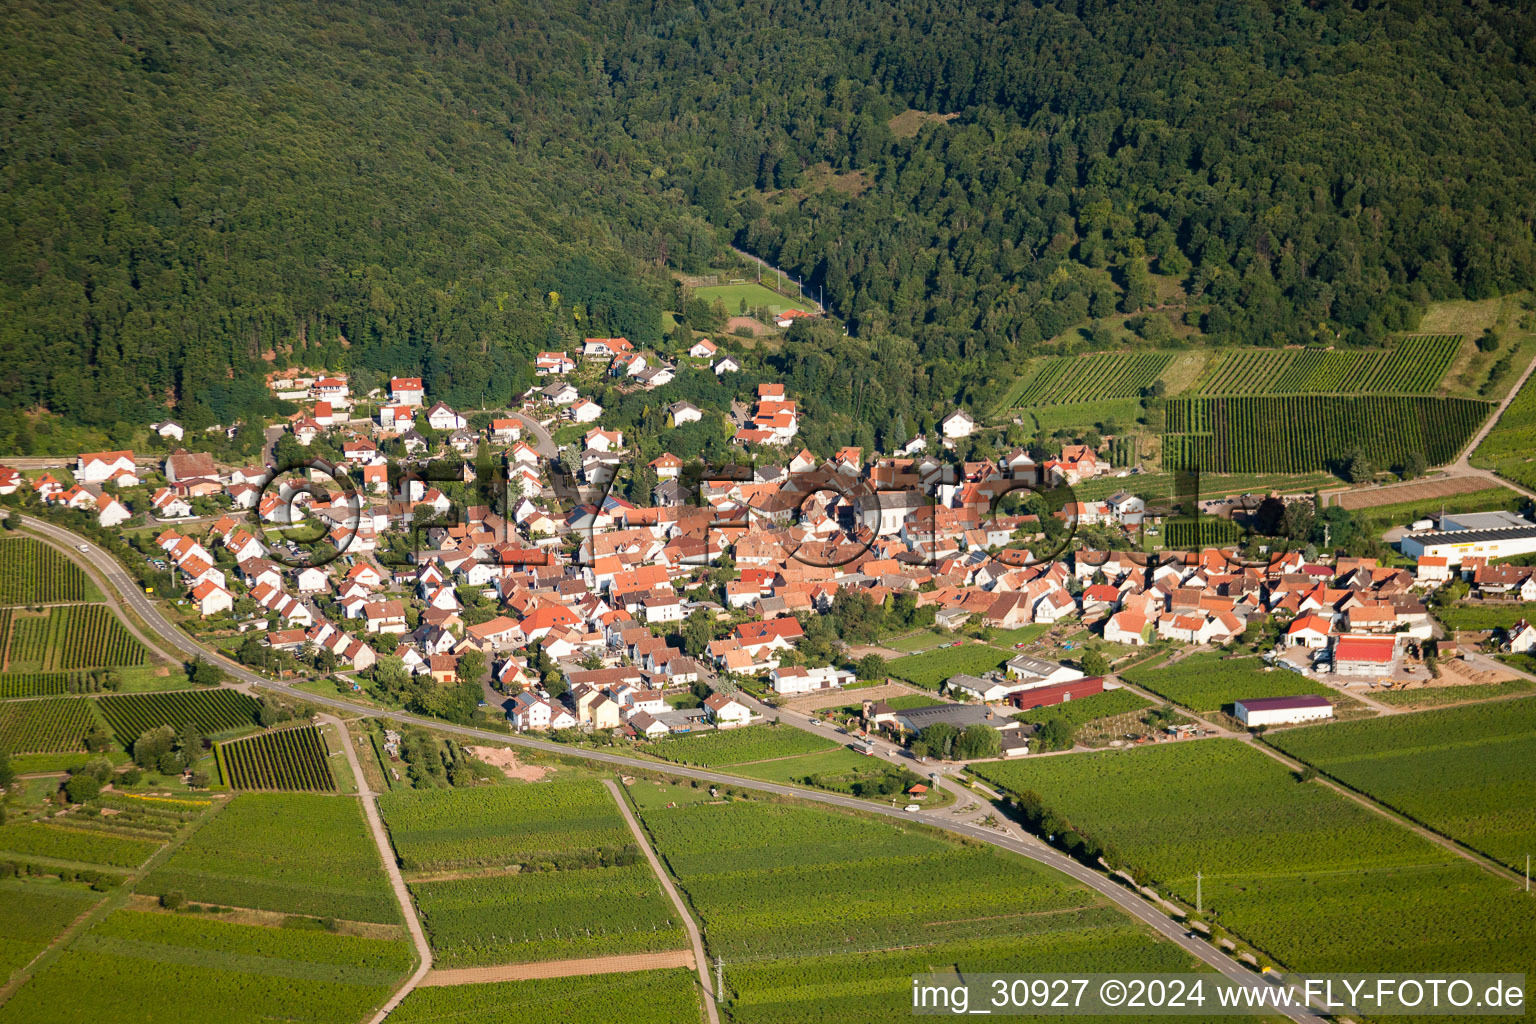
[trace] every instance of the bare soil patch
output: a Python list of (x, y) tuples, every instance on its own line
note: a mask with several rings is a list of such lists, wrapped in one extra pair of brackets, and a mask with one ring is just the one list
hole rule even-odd
[(1345, 491), (1337, 496), (1338, 503), (1349, 511), (1386, 505), (1429, 500), (1480, 491), (1494, 489), (1497, 485), (1492, 484), (1484, 477), (1448, 477), (1405, 485), (1359, 491)]
[(528, 782), (539, 782), (550, 770), (544, 767), (524, 764), (520, 762), (512, 749), (493, 747), (478, 746), (464, 748), (471, 755), (501, 770), (506, 777)]
[(924, 125), (931, 123), (946, 123), (958, 117), (958, 113), (937, 114), (914, 109), (909, 109), (893, 117), (888, 122), (888, 126), (893, 135), (899, 138), (910, 138), (915, 136)]
[(725, 326), (725, 333), (734, 335), (738, 329), (746, 328), (755, 337), (770, 333), (770, 328), (754, 318), (746, 316), (734, 316), (727, 319)]
[(466, 984), (617, 973), (684, 967), (696, 968), (693, 951), (689, 948), (655, 953), (623, 955), (605, 957), (502, 965), (487, 967), (430, 971), (419, 983), (419, 987), (437, 987)]
[(798, 697), (785, 702), (784, 707), (789, 710), (804, 713), (828, 707), (837, 707), (850, 704), (857, 704), (866, 699), (879, 700), (914, 694), (935, 697), (934, 693), (902, 683), (887, 683), (878, 686), (862, 688), (848, 691), (835, 690)]

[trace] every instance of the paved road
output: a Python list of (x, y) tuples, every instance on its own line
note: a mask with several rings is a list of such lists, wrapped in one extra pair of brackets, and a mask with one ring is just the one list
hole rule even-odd
[(370, 1024), (380, 1024), (422, 980), (432, 968), (432, 953), (423, 931), (376, 805), (375, 797), (362, 770), (355, 752), (352, 738), (345, 724), (333, 715), (318, 715), (318, 720), (335, 726), (356, 784), (370, 830), (419, 959), (418, 968), (387, 1001), (372, 1019)]
[(517, 419), (523, 426), (526, 432), (533, 436), (535, 450), (541, 457), (554, 458), (558, 452), (550, 433), (545, 427), (532, 417), (516, 411), (512, 411), (507, 414), (509, 418)]
[[(1182, 927), (1130, 890), (1028, 835), (1008, 833), (969, 822), (954, 821), (940, 810), (910, 813), (851, 797), (677, 765), (669, 765), (599, 750), (576, 749), (551, 741), (463, 726), (393, 710), (364, 707), (342, 699), (293, 690), (290, 685), (269, 680), (203, 648), (163, 618), (158, 608), (148, 601), (111, 555), (88, 543), (85, 554), (100, 568), (118, 592), (152, 630), (175, 648), (205, 658), (217, 657), (232, 677), (246, 684), (287, 692), (308, 703), (364, 717), (383, 717), (489, 743), (519, 746), (558, 755), (571, 756), (623, 768), (692, 779), (905, 820), (913, 820), (983, 841), (1052, 867), (1089, 888), (1191, 955), (1238, 983), (1257, 988), (1266, 987), (1259, 977), (1203, 940), (1188, 937)], [(66, 540), (78, 549), (83, 538), (43, 521), (21, 516), (23, 522), (40, 532)], [(1323, 1019), (1311, 1011), (1291, 1010), (1284, 1015), (1299, 1023)]]
[(661, 864), (648, 839), (635, 818), (624, 796), (614, 781), (605, 779), (604, 782), (622, 813), (639, 847), (645, 854), (651, 868), (665, 890), (682, 920), (691, 944), (694, 964), (697, 970), (702, 988), (709, 1024), (719, 1024), (715, 993), (711, 985), (708, 963), (705, 956), (701, 935), (696, 923), (668, 874)]

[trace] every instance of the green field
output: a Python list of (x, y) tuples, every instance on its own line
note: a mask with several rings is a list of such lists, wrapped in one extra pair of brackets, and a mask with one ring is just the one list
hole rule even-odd
[(696, 976), (685, 968), (639, 972), (452, 986), (416, 988), (389, 1017), (393, 1024), (441, 1024), (446, 1021), (473, 1024), (529, 1024), (551, 1022), (562, 1024), (613, 1024), (617, 1019), (627, 1024), (700, 1024), (703, 1012)]
[[(1520, 696), (1536, 692), (1536, 683), (1517, 677), (1500, 683), (1460, 685), (1374, 693), (1371, 698), (1381, 703), (1408, 708), (1429, 708), (1458, 703)], [(1500, 658), (1525, 671), (1531, 671), (1536, 665), (1525, 665), (1511, 659), (1520, 656), (1504, 656)]]
[(938, 705), (944, 703), (942, 700), (924, 695), (913, 694), (900, 696), (885, 700), (884, 703), (893, 710), (905, 710)]
[(1266, 669), (1258, 658), (1229, 659), (1219, 654), (1202, 652), (1184, 658), (1172, 665), (1131, 669), (1121, 674), (1125, 680), (1198, 712), (1213, 712), (1226, 709), (1233, 701), (1250, 698), (1318, 694), (1329, 696), (1328, 688), (1292, 672), (1281, 669)]
[(1403, 525), (1422, 518), (1438, 517), (1442, 511), (1450, 513), (1466, 513), (1499, 510), (1516, 510), (1523, 499), (1518, 493), (1503, 487), (1496, 486), (1437, 499), (1372, 506), (1355, 510), (1353, 516), (1358, 526), (1367, 532), (1378, 533), (1393, 525)]
[(0, 854), (18, 855), (23, 858), (40, 857), (114, 867), (133, 868), (144, 862), (162, 844), (152, 841), (126, 838), (101, 831), (43, 823), (19, 822), (0, 825)]
[(938, 690), (943, 682), (957, 674), (979, 675), (998, 668), (1012, 656), (1010, 652), (968, 639), (959, 647), (948, 647), (888, 660), (886, 670), (892, 676), (926, 689)]
[(86, 698), (50, 697), (31, 700), (11, 701), (0, 706), (0, 749), (15, 754), (84, 751), (86, 735), (92, 727), (102, 725), (92, 702)]
[(1032, 427), (1035, 432), (1049, 434), (1061, 428), (1079, 433), (1088, 427), (1095, 427), (1107, 433), (1117, 433), (1133, 427), (1142, 411), (1139, 398), (1112, 398), (1095, 401), (1001, 409), (998, 414), (1019, 415), (1026, 427)]
[(1528, 488), (1536, 487), (1536, 376), (1532, 376), (1520, 390), (1493, 428), (1470, 457), (1471, 464), (1480, 468), (1491, 469), (1507, 479)]
[(190, 916), (118, 910), (75, 939), (60, 957), (19, 989), (0, 1010), (0, 1023), (30, 1024), (44, 1020), (61, 1024), (96, 1024), (105, 1019), (126, 1024), (151, 1024), (180, 1019), (217, 1021), (221, 1024), (264, 1024), (273, 1020), (349, 1023), (366, 1018), (412, 968), (411, 948), (404, 942), (335, 935), (320, 930), (249, 926)]
[(1165, 370), (1173, 357), (1165, 352), (1141, 353), (1096, 353), (1079, 356), (1048, 356), (1032, 360), (1019, 375), (1001, 403), (999, 408), (1046, 406), (1117, 399), (1135, 398)]
[(230, 689), (179, 692), (112, 695), (97, 698), (101, 712), (118, 740), (127, 750), (143, 732), (167, 725), (178, 731), (187, 723), (194, 723), (204, 736), (215, 736), (258, 727), (258, 702), (246, 694)]
[(1298, 782), (1290, 770), (1250, 745), (1234, 740), (1211, 740), (978, 766), (977, 773), (1013, 792), (1034, 792), (1047, 807), (1099, 842), (1110, 844), (1136, 877), (1193, 907), (1199, 871), (1207, 917), (1292, 968), (1313, 971), (1410, 971), (1433, 962), (1445, 971), (1507, 970), (1536, 958), (1536, 904), (1517, 897), (1512, 886), (1399, 825), (1318, 784)]
[(1196, 521), (1169, 518), (1164, 520), (1161, 526), (1162, 548), (1180, 550), (1210, 547), (1224, 547), (1239, 544), (1244, 531), (1232, 520), (1203, 516)]
[(67, 556), (39, 540), (28, 537), (0, 537), (0, 605), (16, 605), (78, 601), (100, 601), (103, 597), (81, 569)]
[(1214, 354), (1189, 393), (1209, 396), (1289, 394), (1432, 394), (1462, 347), (1461, 335), (1421, 335), (1404, 337), (1388, 349), (1231, 349)]
[(1167, 431), (1163, 439), (1163, 466), (1165, 470), (1194, 469), (1219, 473), (1242, 472), (1301, 473), (1335, 469), (1357, 445), (1379, 469), (1405, 465), (1413, 454), (1423, 455), (1430, 466), (1451, 462), (1493, 408), (1489, 403), (1470, 399), (1380, 395), (1353, 397), (1307, 396), (1245, 396), (1226, 398), (1174, 398), (1167, 402)]
[(451, 870), (481, 866), (537, 865), (572, 858), (581, 861), (601, 859), (610, 861), (633, 846), (633, 837), (607, 789), (597, 781), (561, 781), (477, 789), (399, 790), (382, 795), (378, 800), (402, 867), (408, 870)]
[(79, 884), (62, 883), (51, 878), (0, 879), (0, 983), (17, 969), (26, 965), (52, 942), (67, 925), (102, 899), (104, 895)]
[(215, 754), (221, 775), (231, 787), (238, 790), (269, 789), (329, 792), (337, 788), (330, 768), (325, 741), (317, 728), (311, 725), (298, 728), (269, 731), (242, 740), (215, 744)]
[(1525, 856), (1536, 849), (1536, 804), (1531, 795), (1536, 789), (1536, 699), (1524, 699), (1284, 731), (1269, 739), (1273, 745), (1388, 806), (1515, 869), (1523, 870)]
[(902, 823), (795, 804), (748, 800), (725, 804), (681, 803), (672, 809), (645, 797), (645, 782), (632, 789), (651, 835), (704, 928), (709, 956), (722, 956), (730, 1020), (753, 1023), (893, 1019), (910, 1012), (911, 976), (930, 970), (1188, 970), (1189, 960), (1173, 946), (1157, 942), (1088, 892), (1030, 861)]
[(150, 661), (148, 652), (104, 605), (68, 605), (48, 608), (44, 615), (23, 615), (14, 612), (4, 617), (11, 625), (6, 635), (0, 636), (0, 663), (7, 672), (55, 672), (81, 669), (146, 664)]
[(435, 967), (460, 967), (589, 957), (687, 948), (688, 940), (674, 907), (643, 856), (631, 864), (580, 870), (511, 873), (442, 881), (417, 881), (410, 885), (434, 951)]
[(399, 921), (399, 911), (357, 801), (349, 797), (297, 794), (250, 793), (237, 797), (141, 883), (140, 890), (156, 895), (180, 891), (188, 900), (286, 913), (390, 924)]
[(1436, 608), (1434, 614), (1448, 630), (1471, 631), (1501, 629), (1508, 629), (1521, 619), (1528, 621), (1536, 620), (1536, 603), (1513, 603), (1464, 601)]
[(1063, 720), (1073, 727), (1077, 727), (1100, 718), (1134, 712), (1151, 706), (1150, 702), (1132, 691), (1121, 688), (1087, 696), (1062, 703), (1023, 711), (1012, 717), (1027, 723), (1042, 723), (1054, 719)]
[(764, 306), (773, 314), (796, 308), (808, 313), (814, 313), (814, 303), (811, 299), (799, 300), (781, 295), (765, 286), (750, 282), (746, 283), (700, 287), (693, 289), (694, 296), (712, 304), (718, 299), (725, 305), (728, 316), (740, 315), (743, 299), (747, 304), (749, 312)]
[(762, 724), (660, 740), (647, 746), (646, 753), (681, 764), (703, 767), (717, 767), (800, 755), (833, 749), (838, 745), (831, 741), (790, 726)]

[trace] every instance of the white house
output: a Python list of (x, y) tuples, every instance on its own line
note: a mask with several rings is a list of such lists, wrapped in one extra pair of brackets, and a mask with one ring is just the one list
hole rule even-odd
[(180, 424), (173, 421), (164, 421), (151, 425), (150, 429), (163, 438), (168, 438), (180, 441), (184, 436), (184, 429)]
[(855, 672), (831, 667), (808, 668), (800, 666), (780, 666), (770, 672), (770, 681), (775, 692), (786, 695), (812, 692), (817, 690), (836, 688), (850, 684), (856, 680)]
[(437, 402), (427, 412), (427, 422), (434, 430), (447, 431), (464, 429), (467, 424), (466, 419), (442, 402)]
[(726, 694), (714, 693), (704, 701), (708, 718), (720, 729), (732, 728), (748, 724), (751, 718), (751, 710), (745, 705)]
[(577, 401), (571, 406), (569, 411), (572, 419), (578, 423), (588, 423), (593, 422), (600, 418), (603, 412), (603, 407), (590, 399), (582, 398)]
[(233, 606), (233, 597), (227, 590), (210, 580), (205, 580), (192, 589), (191, 598), (198, 607), (201, 617), (207, 617), (231, 610)]
[(422, 405), (424, 400), (424, 390), (421, 378), (391, 378), (389, 385), (392, 404), (418, 406)]
[(702, 411), (692, 403), (685, 401), (680, 401), (670, 406), (668, 410), (674, 426), (681, 426), (690, 422), (699, 422), (702, 418)]
[(1104, 628), (1104, 638), (1107, 642), (1124, 644), (1134, 646), (1143, 646), (1147, 644), (1153, 631), (1145, 615), (1134, 610), (1124, 610), (1112, 615), (1106, 620)]
[(132, 518), (132, 512), (121, 501), (110, 495), (103, 495), (98, 504), (97, 514), (100, 525), (104, 527), (114, 527)]
[(526, 691), (517, 695), (509, 712), (509, 716), (515, 728), (521, 731), (551, 729), (555, 711), (554, 707), (548, 700)]
[(575, 361), (564, 352), (542, 352), (537, 355), (535, 362), (535, 374), (539, 376), (558, 375), (568, 373), (575, 369)]
[(708, 339), (700, 339), (693, 344), (688, 351), (689, 357), (705, 359), (713, 358), (718, 351), (718, 347)]
[(975, 427), (975, 421), (965, 410), (961, 409), (950, 414), (940, 421), (941, 430), (946, 438), (954, 439), (967, 437), (972, 433)]
[(132, 451), (125, 450), (79, 454), (74, 472), (76, 483), (98, 483), (115, 479), (122, 483), (123, 477), (133, 477), (131, 485), (137, 483), (136, 468)]
[(734, 357), (728, 355), (724, 356), (714, 364), (713, 370), (716, 375), (720, 376), (726, 373), (733, 373), (741, 371), (741, 365)]

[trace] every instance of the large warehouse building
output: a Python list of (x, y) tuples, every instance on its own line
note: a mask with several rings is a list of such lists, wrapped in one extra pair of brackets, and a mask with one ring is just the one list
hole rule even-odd
[(1268, 725), (1287, 724), (1333, 718), (1332, 704), (1322, 696), (1309, 695), (1247, 699), (1234, 702), (1234, 715), (1245, 725), (1251, 728)]
[(1427, 556), (1446, 558), (1449, 566), (1458, 565), (1468, 557), (1503, 558), (1536, 552), (1536, 524), (1510, 511), (1491, 512), (1441, 516), (1439, 529), (1405, 534), (1401, 539), (1400, 548), (1405, 555), (1417, 559)]

